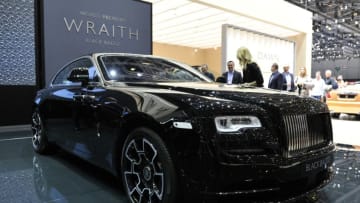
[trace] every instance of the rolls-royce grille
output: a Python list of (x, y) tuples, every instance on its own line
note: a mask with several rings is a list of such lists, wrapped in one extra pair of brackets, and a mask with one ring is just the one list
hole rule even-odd
[(299, 155), (305, 153), (309, 150), (326, 143), (331, 139), (332, 135), (331, 127), (332, 126), (327, 123), (331, 122), (328, 114), (317, 114), (315, 115), (288, 115), (283, 117), (284, 124), (285, 128), (286, 147), (285, 153), (287, 157), (291, 157)]

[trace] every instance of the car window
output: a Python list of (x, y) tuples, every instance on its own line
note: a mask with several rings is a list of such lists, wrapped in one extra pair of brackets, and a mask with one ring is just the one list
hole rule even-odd
[(99, 81), (97, 71), (91, 60), (87, 58), (84, 58), (77, 60), (67, 65), (60, 71), (58, 73), (55, 77), (52, 84), (55, 85), (80, 85), (80, 81), (75, 83), (67, 79), (70, 74), (70, 73), (74, 68), (83, 67), (87, 67), (89, 70), (89, 77), (90, 81)]
[(191, 67), (186, 67), (186, 65), (179, 64), (174, 62), (163, 59), (148, 57), (126, 56), (117, 56), (112, 55), (110, 56), (100, 56), (100, 63), (102, 65), (104, 76), (106, 80), (112, 80), (122, 82), (132, 82), (136, 81), (145, 82), (158, 82), (181, 81), (191, 82), (198, 81), (204, 81), (204, 79), (195, 73), (190, 71)]

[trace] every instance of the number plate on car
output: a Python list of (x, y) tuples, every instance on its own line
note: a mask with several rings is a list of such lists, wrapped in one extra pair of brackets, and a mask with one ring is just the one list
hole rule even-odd
[(330, 166), (328, 165), (331, 165), (332, 161), (332, 157), (328, 156), (327, 157), (311, 162), (305, 164), (305, 170), (306, 172), (310, 172), (318, 169), (324, 169)]

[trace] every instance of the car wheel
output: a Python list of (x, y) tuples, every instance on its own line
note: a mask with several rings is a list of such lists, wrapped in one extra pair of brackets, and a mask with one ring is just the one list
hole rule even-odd
[(133, 203), (138, 202), (155, 202), (170, 203), (175, 202), (176, 186), (176, 175), (173, 162), (166, 146), (162, 139), (152, 130), (145, 128), (138, 128), (130, 133), (123, 146), (121, 162), (121, 170), (124, 187), (129, 198)]
[(36, 153), (44, 154), (48, 152), (49, 152), (49, 145), (44, 127), (44, 125), (40, 114), (38, 110), (37, 109), (33, 112), (32, 117), (32, 135), (33, 133), (32, 139), (32, 143), (34, 151), (38, 152)]

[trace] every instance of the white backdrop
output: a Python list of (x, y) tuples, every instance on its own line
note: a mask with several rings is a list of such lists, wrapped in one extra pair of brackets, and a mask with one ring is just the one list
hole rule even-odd
[(295, 42), (293, 42), (257, 32), (245, 29), (230, 25), (226, 24), (222, 26), (222, 72), (226, 72), (226, 62), (230, 60), (235, 61), (235, 69), (242, 73), (242, 67), (240, 67), (239, 62), (236, 56), (237, 49), (243, 46), (247, 47), (250, 51), (253, 57), (253, 61), (255, 61), (259, 66), (262, 72), (264, 79), (264, 86), (267, 87), (268, 80), (271, 74), (271, 65), (274, 63), (278, 63), (280, 72), (283, 72), (283, 65), (290, 65), (290, 72), (293, 72), (294, 68), (295, 60)]

